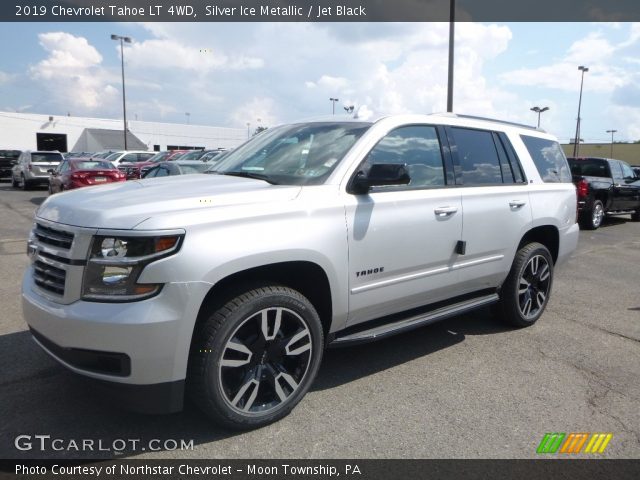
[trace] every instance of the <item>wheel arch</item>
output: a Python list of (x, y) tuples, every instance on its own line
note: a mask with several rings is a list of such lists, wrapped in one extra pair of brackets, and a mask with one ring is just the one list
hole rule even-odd
[(519, 250), (525, 245), (532, 242), (538, 242), (545, 246), (551, 254), (554, 264), (555, 264), (558, 258), (559, 250), (559, 241), (560, 237), (558, 228), (552, 225), (541, 225), (533, 228), (525, 233), (520, 242), (517, 250)]
[(207, 312), (214, 311), (234, 296), (255, 286), (267, 283), (273, 283), (283, 285), (298, 291), (310, 301), (319, 314), (323, 329), (326, 338), (330, 330), (333, 314), (333, 304), (329, 279), (324, 269), (316, 263), (309, 261), (287, 261), (257, 266), (233, 273), (219, 280), (211, 287), (201, 304), (196, 321), (196, 328), (206, 317)]

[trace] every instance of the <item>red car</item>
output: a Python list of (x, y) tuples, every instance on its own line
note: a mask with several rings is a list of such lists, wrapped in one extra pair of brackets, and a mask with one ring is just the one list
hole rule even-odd
[(50, 175), (49, 184), (49, 193), (52, 194), (66, 190), (114, 182), (126, 181), (126, 175), (122, 173), (109, 162), (102, 160), (71, 158), (62, 161), (55, 170), (49, 170)]

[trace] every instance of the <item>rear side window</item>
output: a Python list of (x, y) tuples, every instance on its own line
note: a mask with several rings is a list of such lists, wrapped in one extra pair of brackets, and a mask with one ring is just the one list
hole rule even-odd
[(570, 183), (572, 180), (571, 174), (567, 160), (558, 142), (542, 138), (523, 135), (520, 136), (534, 162), (535, 165), (542, 179), (546, 183)]
[[(452, 127), (451, 131), (455, 144), (459, 163), (462, 173), (462, 177), (463, 185), (480, 185), (503, 184), (501, 166), (501, 162), (494, 141), (492, 132), (480, 130)], [(513, 183), (513, 178), (506, 183)]]

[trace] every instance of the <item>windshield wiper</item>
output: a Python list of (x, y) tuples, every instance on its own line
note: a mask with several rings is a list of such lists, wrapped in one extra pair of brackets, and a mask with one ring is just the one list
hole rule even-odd
[(211, 171), (209, 172), (221, 175), (234, 176), (239, 177), (256, 179), (265, 181), (270, 184), (277, 185), (278, 183), (266, 175), (258, 173), (245, 171), (231, 171), (227, 172), (215, 171)]

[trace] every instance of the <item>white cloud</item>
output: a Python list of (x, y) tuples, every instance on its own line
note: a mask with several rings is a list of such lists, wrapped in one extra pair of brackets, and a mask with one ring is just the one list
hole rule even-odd
[(263, 97), (255, 97), (233, 110), (229, 117), (234, 127), (245, 126), (249, 121), (251, 133), (259, 126), (273, 126), (279, 124), (278, 116), (275, 112), (276, 108), (276, 102), (273, 98)]
[(76, 36), (63, 32), (49, 32), (38, 35), (40, 45), (48, 52), (48, 57), (31, 67), (29, 71), (32, 79), (40, 81), (42, 86), (62, 108), (81, 112), (88, 112), (104, 107), (117, 99), (118, 91), (115, 87), (109, 84), (109, 76), (102, 66), (102, 56), (85, 38)]
[(15, 75), (10, 74), (2, 71), (0, 71), (0, 85), (8, 84), (11, 81), (15, 78)]

